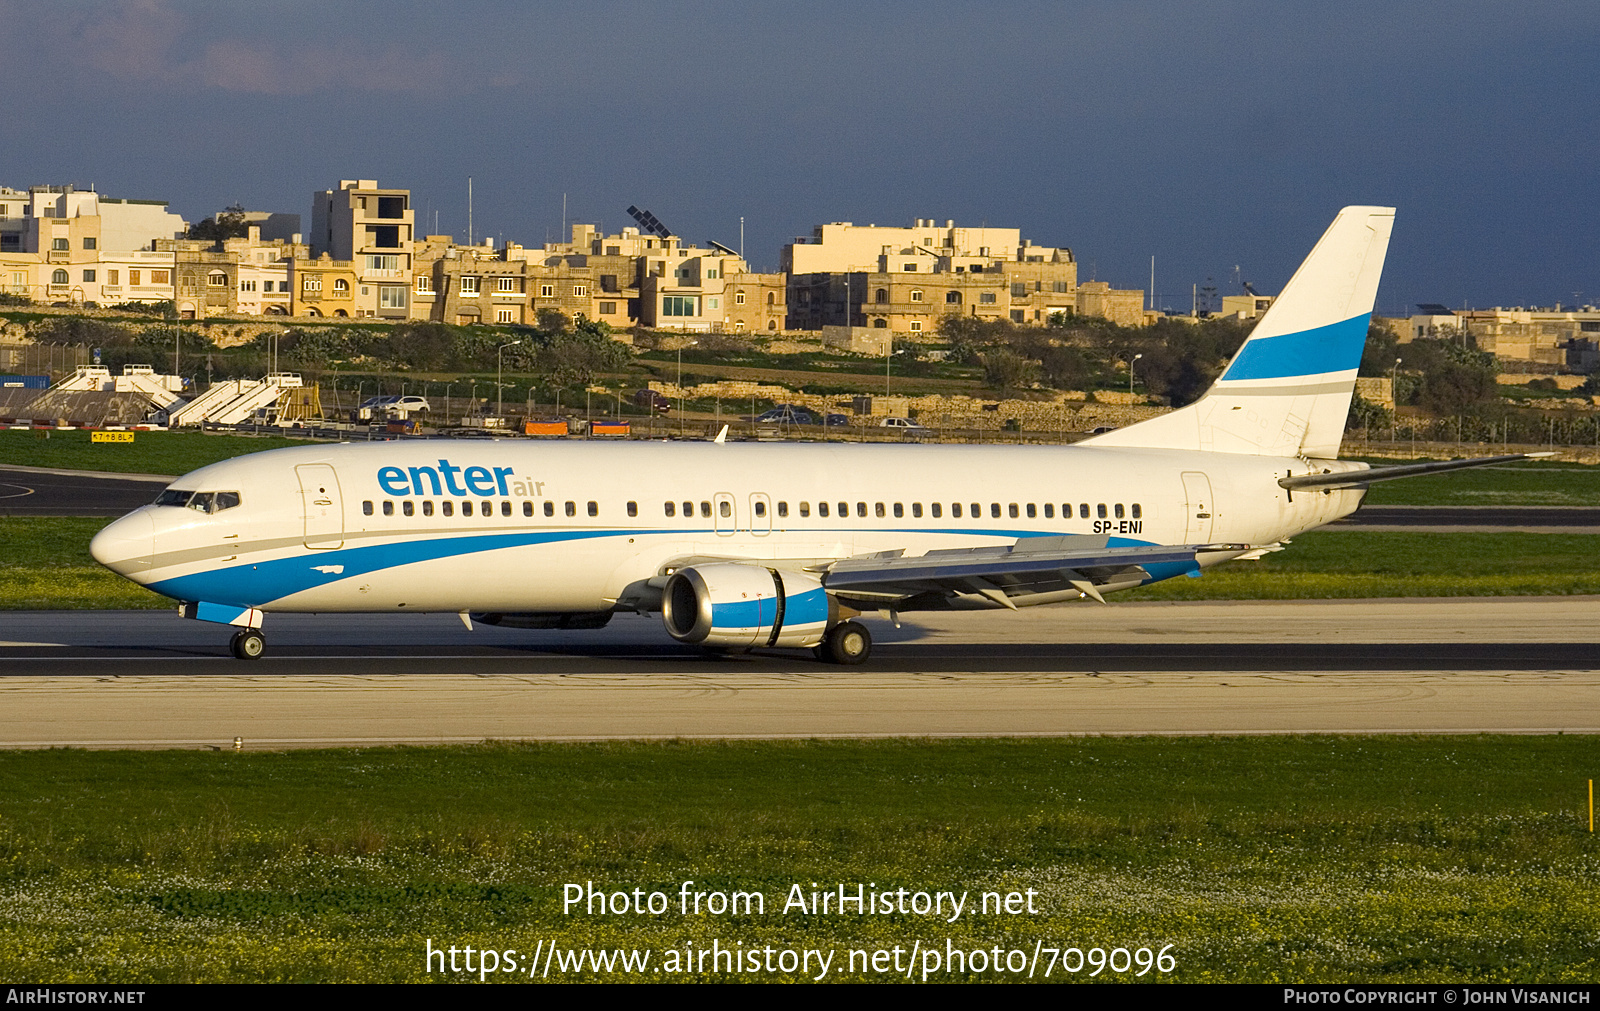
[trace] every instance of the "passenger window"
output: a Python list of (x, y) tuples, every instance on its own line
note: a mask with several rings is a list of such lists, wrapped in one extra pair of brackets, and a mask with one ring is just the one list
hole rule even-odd
[(597, 501), (592, 500), (587, 502), (587, 515), (590, 517), (597, 517), (599, 512)]
[(893, 506), (893, 515), (897, 518), (902, 518), (904, 515), (904, 508), (902, 504), (897, 502)]
[(764, 502), (757, 500), (754, 505), (753, 510), (756, 517), (764, 517), (766, 514), (766, 506)]
[(1106, 504), (1102, 503), (1097, 505), (1097, 517), (1103, 519), (1107, 517), (1107, 508)]
[(373, 502), (371, 500), (367, 500), (362, 503), (363, 514), (369, 516), (374, 514)]
[(512, 504), (509, 500), (502, 500), (501, 505), (501, 515), (504, 517), (509, 517), (513, 515)]
[(922, 503), (913, 503), (912, 508), (912, 514), (913, 518), (921, 518), (923, 513)]
[(434, 506), (431, 500), (424, 500), (421, 507), (423, 516), (432, 516), (434, 513)]
[(533, 503), (527, 499), (522, 502), (522, 513), (524, 517), (532, 517), (534, 513)]
[(999, 503), (991, 503), (991, 518), (999, 518), (1001, 515), (1001, 508)]
[(700, 514), (702, 518), (710, 518), (712, 514), (711, 503), (708, 501), (702, 501), (700, 504)]
[(543, 512), (545, 517), (553, 517), (555, 514), (555, 505), (553, 500), (545, 500), (543, 507)]
[(637, 501), (629, 501), (626, 507), (627, 515), (630, 517), (637, 517), (638, 513)]
[(574, 517), (577, 515), (576, 508), (576, 502), (569, 500), (565, 502), (564, 510), (566, 517)]
[(732, 516), (732, 508), (730, 502), (724, 500), (718, 502), (718, 512), (720, 517), (724, 518), (728, 518)]
[(972, 519), (977, 519), (981, 518), (982, 512), (981, 504), (974, 502), (971, 506), (970, 514)]
[(483, 500), (481, 504), (481, 515), (487, 518), (492, 516), (494, 504), (491, 500)]
[(670, 518), (675, 517), (676, 513), (675, 503), (671, 501), (664, 502), (664, 508), (665, 516)]
[(1050, 503), (1046, 503), (1043, 507), (1043, 514), (1046, 519), (1054, 518), (1054, 505)]
[(407, 500), (402, 503), (402, 513), (406, 516), (414, 516), (414, 502)]
[(878, 518), (884, 518), (886, 515), (885, 503), (879, 502), (875, 504), (874, 514)]
[(1124, 505), (1119, 503), (1114, 506), (1114, 514), (1116, 518), (1120, 519), (1124, 517)]
[(931, 510), (931, 516), (934, 518), (941, 518), (942, 508), (940, 503), (935, 502), (931, 504), (930, 508)]
[(799, 515), (802, 517), (809, 517), (810, 513), (810, 506), (809, 502), (803, 501), (798, 504)]
[(473, 508), (470, 500), (463, 500), (461, 504), (461, 515), (465, 517), (473, 515)]
[(448, 517), (453, 515), (454, 507), (453, 501), (446, 500), (441, 503), (441, 510), (443, 515)]
[(394, 513), (394, 507), (393, 502), (389, 500), (384, 500), (382, 507), (382, 511), (385, 516), (392, 516)]
[(1142, 514), (1142, 509), (1140, 504), (1136, 503), (1132, 505), (1131, 517), (1135, 519), (1141, 518)]
[[(826, 501), (818, 503), (818, 513), (819, 517), (826, 518), (829, 516), (829, 505)], [(804, 505), (802, 504), (802, 509)]]
[(777, 504), (777, 515), (781, 518), (788, 517), (788, 505), (786, 501), (779, 501)]
[(858, 502), (856, 506), (856, 515), (861, 518), (865, 518), (867, 515), (867, 506), (865, 502)]
[(1031, 519), (1036, 517), (1036, 508), (1033, 503), (1029, 503), (1026, 507), (1026, 516)]
[(1087, 519), (1090, 515), (1090, 507), (1086, 502), (1079, 505), (1079, 514), (1080, 518)]
[(959, 503), (953, 503), (951, 509), (951, 514), (953, 518), (962, 518), (962, 504), (958, 502)]
[(838, 514), (839, 518), (847, 518), (849, 515), (849, 507), (847, 502), (838, 502)]
[(685, 518), (689, 518), (695, 516), (694, 505), (691, 501), (684, 501), (682, 505), (682, 513)]
[(1017, 503), (1010, 503), (1008, 507), (1008, 516), (1013, 519), (1019, 518), (1019, 508)]

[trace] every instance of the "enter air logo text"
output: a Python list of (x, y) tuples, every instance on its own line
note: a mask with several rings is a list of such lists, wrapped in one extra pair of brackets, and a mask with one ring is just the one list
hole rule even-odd
[(456, 466), (441, 458), (436, 466), (419, 466), (404, 468), (393, 466), (381, 467), (377, 472), (378, 483), (386, 493), (397, 496), (456, 495), (512, 495), (532, 497), (541, 495), (545, 482), (517, 479), (511, 467)]

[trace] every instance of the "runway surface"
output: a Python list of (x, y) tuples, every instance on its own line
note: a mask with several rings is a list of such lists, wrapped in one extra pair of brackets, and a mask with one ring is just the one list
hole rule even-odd
[(236, 736), (253, 748), (542, 739), (1370, 732), (1600, 732), (1600, 597), (1542, 598), (1080, 605), (1023, 611), (904, 616), (899, 630), (882, 620), (870, 622), (878, 647), (870, 664), (856, 669), (823, 665), (794, 650), (717, 658), (671, 643), (656, 617), (619, 616), (607, 629), (581, 632), (467, 631), (454, 615), (269, 616), (269, 656), (245, 663), (225, 656), (229, 628), (182, 620), (173, 612), (0, 612), (0, 747), (231, 747)]
[(0, 465), (0, 516), (120, 516), (152, 501), (171, 479), (167, 476), (138, 474), (127, 475)]

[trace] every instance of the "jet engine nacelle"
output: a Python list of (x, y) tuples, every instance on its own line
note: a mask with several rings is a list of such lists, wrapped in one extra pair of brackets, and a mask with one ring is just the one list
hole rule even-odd
[(828, 628), (829, 601), (820, 579), (800, 572), (767, 568), (756, 564), (714, 563), (681, 569), (669, 578), (663, 592), (663, 617), (667, 632), (684, 643), (737, 647), (811, 647), (821, 642)]

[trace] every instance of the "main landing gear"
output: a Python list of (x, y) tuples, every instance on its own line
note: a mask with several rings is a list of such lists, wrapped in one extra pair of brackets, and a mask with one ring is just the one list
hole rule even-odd
[(872, 641), (869, 631), (864, 625), (853, 621), (845, 621), (833, 626), (828, 630), (822, 643), (812, 649), (818, 660), (844, 665), (857, 665), (866, 661), (871, 653)]
[(265, 641), (261, 632), (257, 629), (246, 629), (236, 633), (231, 639), (230, 646), (231, 653), (235, 658), (243, 660), (259, 658), (265, 651)]

